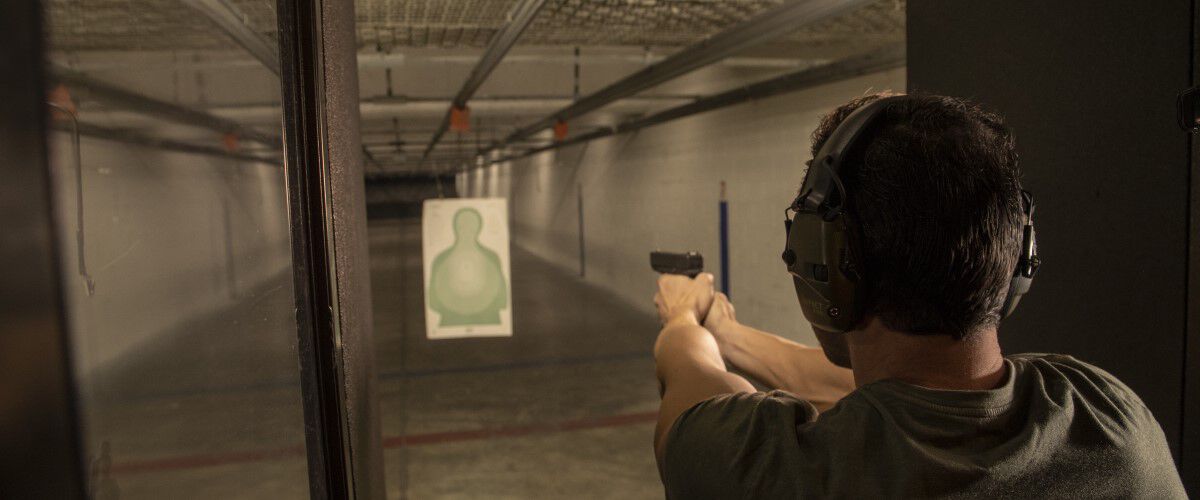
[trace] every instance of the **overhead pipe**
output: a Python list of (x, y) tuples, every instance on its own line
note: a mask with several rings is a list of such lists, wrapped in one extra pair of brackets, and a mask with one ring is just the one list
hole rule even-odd
[[(243, 57), (244, 49), (238, 49), (207, 59), (197, 60), (185, 56), (192, 53), (187, 51), (171, 52), (181, 57), (165, 59), (114, 60), (108, 57), (96, 60), (80, 59), (77, 54), (67, 57), (61, 53), (50, 53), (51, 61), (70, 62), (73, 68), (83, 71), (167, 70), (174, 71), (191, 71), (209, 69), (228, 69), (262, 67), (262, 61), (252, 57)], [(412, 64), (476, 64), (483, 51), (476, 49), (426, 49), (406, 48), (404, 52), (360, 52), (357, 57), (359, 69), (396, 67)], [(659, 54), (647, 54), (644, 50), (614, 49), (606, 48), (592, 48), (580, 56), (581, 63), (588, 65), (636, 64), (640, 66), (664, 60), (668, 56)], [(795, 69), (814, 63), (810, 57), (747, 57), (733, 56), (713, 64), (729, 67), (773, 69)], [(510, 63), (553, 64), (574, 65), (575, 57), (569, 52), (562, 52), (543, 47), (513, 48), (503, 60)], [(205, 55), (212, 55), (210, 51), (205, 51)]]
[[(421, 128), (433, 132), (433, 121), (441, 117), (449, 101), (392, 101), (368, 100), (360, 103), (360, 115), (364, 124), (373, 120), (397, 118), (408, 120), (421, 120)], [(553, 99), (496, 98), (484, 100), (473, 100), (473, 112), (478, 116), (504, 116), (535, 117), (570, 102), (569, 98)], [(265, 126), (278, 123), (282, 110), (278, 105), (252, 104), (214, 107), (206, 108), (205, 112), (241, 124)], [(643, 113), (650, 109), (673, 106), (692, 101), (697, 97), (682, 96), (643, 97), (639, 96), (620, 100), (609, 107), (615, 114)], [(141, 113), (106, 112), (106, 122), (117, 126), (140, 126), (146, 124)], [(420, 140), (423, 147), (425, 138)]]
[(648, 66), (533, 123), (518, 129), (500, 142), (493, 142), (478, 153), (483, 154), (501, 148), (507, 143), (530, 136), (548, 128), (561, 121), (565, 121), (595, 110), (615, 101), (635, 94), (721, 60), (748, 48), (782, 36), (798, 29), (869, 4), (876, 0), (796, 0), (768, 9), (746, 21), (732, 27), (705, 40), (677, 52), (660, 62)]
[(589, 132), (568, 139), (533, 148), (520, 153), (486, 161), (485, 166), (524, 158), (536, 154), (619, 134), (632, 132), (648, 127), (706, 112), (747, 102), (801, 90), (832, 82), (901, 67), (906, 63), (906, 50), (903, 44), (889, 45), (881, 49), (828, 64), (783, 75), (778, 77), (747, 85), (643, 117), (630, 120), (611, 127), (601, 127)]
[(282, 164), (278, 157), (271, 157), (254, 155), (229, 151), (219, 148), (182, 141), (149, 136), (131, 131), (107, 127), (83, 122), (79, 122), (77, 132), (81, 136), (89, 137), (169, 151), (203, 155), (240, 161), (263, 163), (278, 166)]
[(65, 69), (58, 68), (54, 70), (52, 78), (85, 96), (119, 108), (181, 124), (205, 128), (224, 134), (231, 134), (263, 144), (277, 150), (281, 148), (280, 136), (267, 134), (242, 125), (236, 121), (177, 104), (156, 99), (123, 89), (108, 83), (97, 80), (83, 74)]
[(277, 45), (260, 33), (253, 30), (246, 22), (247, 16), (234, 5), (227, 0), (181, 0), (186, 4), (190, 6), (208, 18), (263, 65), (277, 76), (280, 76), (280, 63)]
[(480, 59), (452, 101), (444, 116), (423, 153), (421, 158), (427, 158), (449, 127), (454, 109), (466, 110), (467, 103), (516, 42), (520, 35), (529, 25), (537, 13), (544, 4), (546, 0), (524, 0), (515, 7), (508, 23), (493, 36)]

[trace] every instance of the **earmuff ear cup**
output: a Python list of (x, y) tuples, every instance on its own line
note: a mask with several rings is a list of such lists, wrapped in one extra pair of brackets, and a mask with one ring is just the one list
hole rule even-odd
[(1015, 275), (1011, 280), (1001, 312), (1001, 319), (1008, 317), (1016, 308), (1024, 294), (1029, 290), (1032, 279), (1018, 275)]
[[(1006, 318), (1014, 312), (1022, 297), (1030, 289), (1033, 278), (1040, 264), (1037, 254), (1036, 233), (1030, 220), (1024, 228), (1020, 255), (1006, 294), (1005, 301), (1001, 309), (1001, 319)], [(1027, 209), (1027, 219), (1031, 209)]]
[(828, 222), (813, 214), (797, 214), (789, 227), (787, 248), (784, 253), (784, 259), (792, 276), (798, 299), (804, 314), (814, 328), (839, 333), (851, 330), (856, 326), (858, 313), (855, 302), (857, 284), (843, 272), (849, 266), (843, 261), (848, 258), (845, 229), (841, 218)]
[(845, 333), (856, 326), (858, 315), (856, 304), (857, 275), (852, 279), (845, 272), (854, 266), (844, 260), (850, 258), (846, 243), (844, 218), (840, 217), (833, 222), (827, 222), (814, 214), (798, 214), (787, 226), (787, 246), (783, 257), (793, 278), (794, 287), (804, 315), (809, 321), (825, 355), (835, 365), (850, 369), (851, 360)]
[(832, 294), (831, 301), (833, 309), (827, 312), (836, 331), (845, 332), (857, 328), (861, 315), (858, 305), (858, 294), (859, 286), (857, 277), (847, 273), (855, 273), (850, 250), (845, 215), (835, 220), (824, 224), (825, 241), (828, 246), (826, 252), (831, 258), (828, 272)]
[(857, 308), (857, 271), (847, 248), (845, 207), (849, 196), (838, 174), (847, 155), (862, 139), (879, 116), (893, 104), (906, 100), (907, 96), (888, 96), (868, 103), (850, 113), (829, 135), (811, 160), (798, 196), (787, 210), (796, 212), (788, 232), (788, 249), (783, 256), (793, 277), (796, 291), (805, 316), (816, 329), (839, 333), (854, 329), (859, 319)]

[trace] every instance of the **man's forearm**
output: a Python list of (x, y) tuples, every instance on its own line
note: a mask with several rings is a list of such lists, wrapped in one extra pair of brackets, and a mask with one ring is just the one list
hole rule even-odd
[(740, 392), (753, 392), (754, 387), (741, 377), (727, 372), (716, 343), (711, 334), (691, 316), (669, 320), (659, 335), (654, 348), (657, 374), (662, 392), (658, 424), (655, 431), (655, 449), (660, 465), (665, 451), (667, 433), (674, 422), (685, 410), (698, 403), (716, 395)]
[(711, 335), (693, 319), (671, 320), (666, 324), (656, 340), (653, 353), (656, 361), (659, 379), (665, 383), (663, 379), (673, 372), (679, 371), (680, 367), (697, 368), (725, 371), (719, 348)]
[(736, 368), (771, 387), (792, 392), (808, 400), (822, 410), (827, 408), (854, 389), (853, 372), (830, 363), (820, 348), (806, 346), (741, 324), (732, 326), (737, 330), (731, 334), (719, 336), (718, 344), (723, 357)]

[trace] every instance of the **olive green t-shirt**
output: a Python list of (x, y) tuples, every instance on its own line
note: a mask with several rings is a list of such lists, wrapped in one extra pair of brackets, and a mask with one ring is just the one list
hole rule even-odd
[(738, 498), (899, 498), (934, 497), (997, 498), (1187, 498), (1161, 429), (1141, 400), (1126, 386), (1105, 371), (1068, 356), (1027, 354), (1008, 357), (1006, 381), (997, 389), (978, 391), (933, 390), (888, 379), (863, 385), (820, 416), (812, 405), (787, 392), (727, 394), (701, 402), (680, 415), (669, 433), (663, 466), (663, 480), (668, 499)]

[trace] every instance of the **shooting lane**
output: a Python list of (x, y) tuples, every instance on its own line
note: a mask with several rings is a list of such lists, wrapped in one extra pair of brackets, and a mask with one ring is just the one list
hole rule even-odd
[(1137, 392), (1162, 424), (1191, 495), (1200, 493), (1200, 336), (1197, 226), (1195, 157), (1187, 135), (1176, 123), (1175, 96), (1195, 83), (1194, 1), (1186, 0), (1147, 2), (1044, 2), (912, 0), (908, 9), (909, 89), (971, 97), (1002, 111), (1016, 134), (1026, 187), (1036, 193), (1039, 252), (1044, 265), (1030, 294), (1000, 332), (1008, 352), (1065, 352), (1108, 369)]
[[(650, 250), (699, 251), (721, 276), (736, 276), (739, 313), (744, 320), (801, 340), (813, 340), (777, 258), (782, 244), (781, 215), (802, 175), (811, 132), (822, 112), (870, 89), (904, 89), (904, 2), (867, 0), (635, 3), (518, 0), (363, 0), (351, 2), (284, 0), (95, 0), (46, 0), (49, 144), (63, 289), (72, 355), (76, 385), (84, 487), (95, 498), (280, 498), (338, 496), (353, 489), (363, 498), (650, 498), (662, 495), (650, 443), (658, 397), (651, 351), (658, 326), (650, 301), (656, 276), (646, 261)], [(435, 242), (422, 240), (422, 205), (468, 201), (480, 211), (480, 240), (467, 257), (448, 241), (474, 234), (471, 222)], [(490, 270), (477, 282), (435, 276), (451, 260)], [(503, 222), (511, 230), (505, 239), (485, 235)], [(477, 285), (496, 293), (484, 300), (467, 293)], [(495, 330), (471, 321), (501, 317)]]
[[(625, 4), (606, 12), (598, 3), (546, 2), (511, 47), (509, 31), (529, 17), (516, 1), (511, 15), (480, 13), (509, 19), (488, 42), (469, 47), (467, 35), (433, 35), (442, 48), (419, 47), (420, 40), (398, 39), (388, 54), (360, 54), (360, 80), (365, 103), (363, 117), (373, 298), (388, 495), (392, 498), (654, 498), (663, 495), (650, 446), (659, 397), (651, 351), (658, 326), (651, 301), (655, 278), (647, 257), (654, 249), (702, 252), (708, 271), (735, 278), (739, 318), (798, 340), (814, 342), (777, 255), (783, 246), (782, 213), (800, 182), (817, 118), (837, 104), (871, 90), (904, 90), (903, 2), (806, 2)], [(421, 235), (448, 231), (448, 217), (488, 200), (505, 200), (510, 238), (506, 252), (481, 235), (478, 246), (495, 253), (511, 293), (507, 302), (480, 301), (512, 312), (511, 330), (444, 324), (446, 305), (439, 272), (454, 251), (448, 235), (424, 242)], [(720, 22), (706, 28), (656, 29), (638, 19), (696, 19), (716, 15)], [(549, 20), (575, 19), (570, 35), (554, 31)], [(417, 102), (417, 96), (451, 96), (438, 107)], [(387, 98), (414, 102), (385, 112)], [(429, 222), (427, 209), (453, 205)], [(481, 205), (485, 231), (495, 224)], [(722, 215), (728, 232), (727, 248), (722, 246)], [(368, 13), (366, 27), (385, 20)]]

